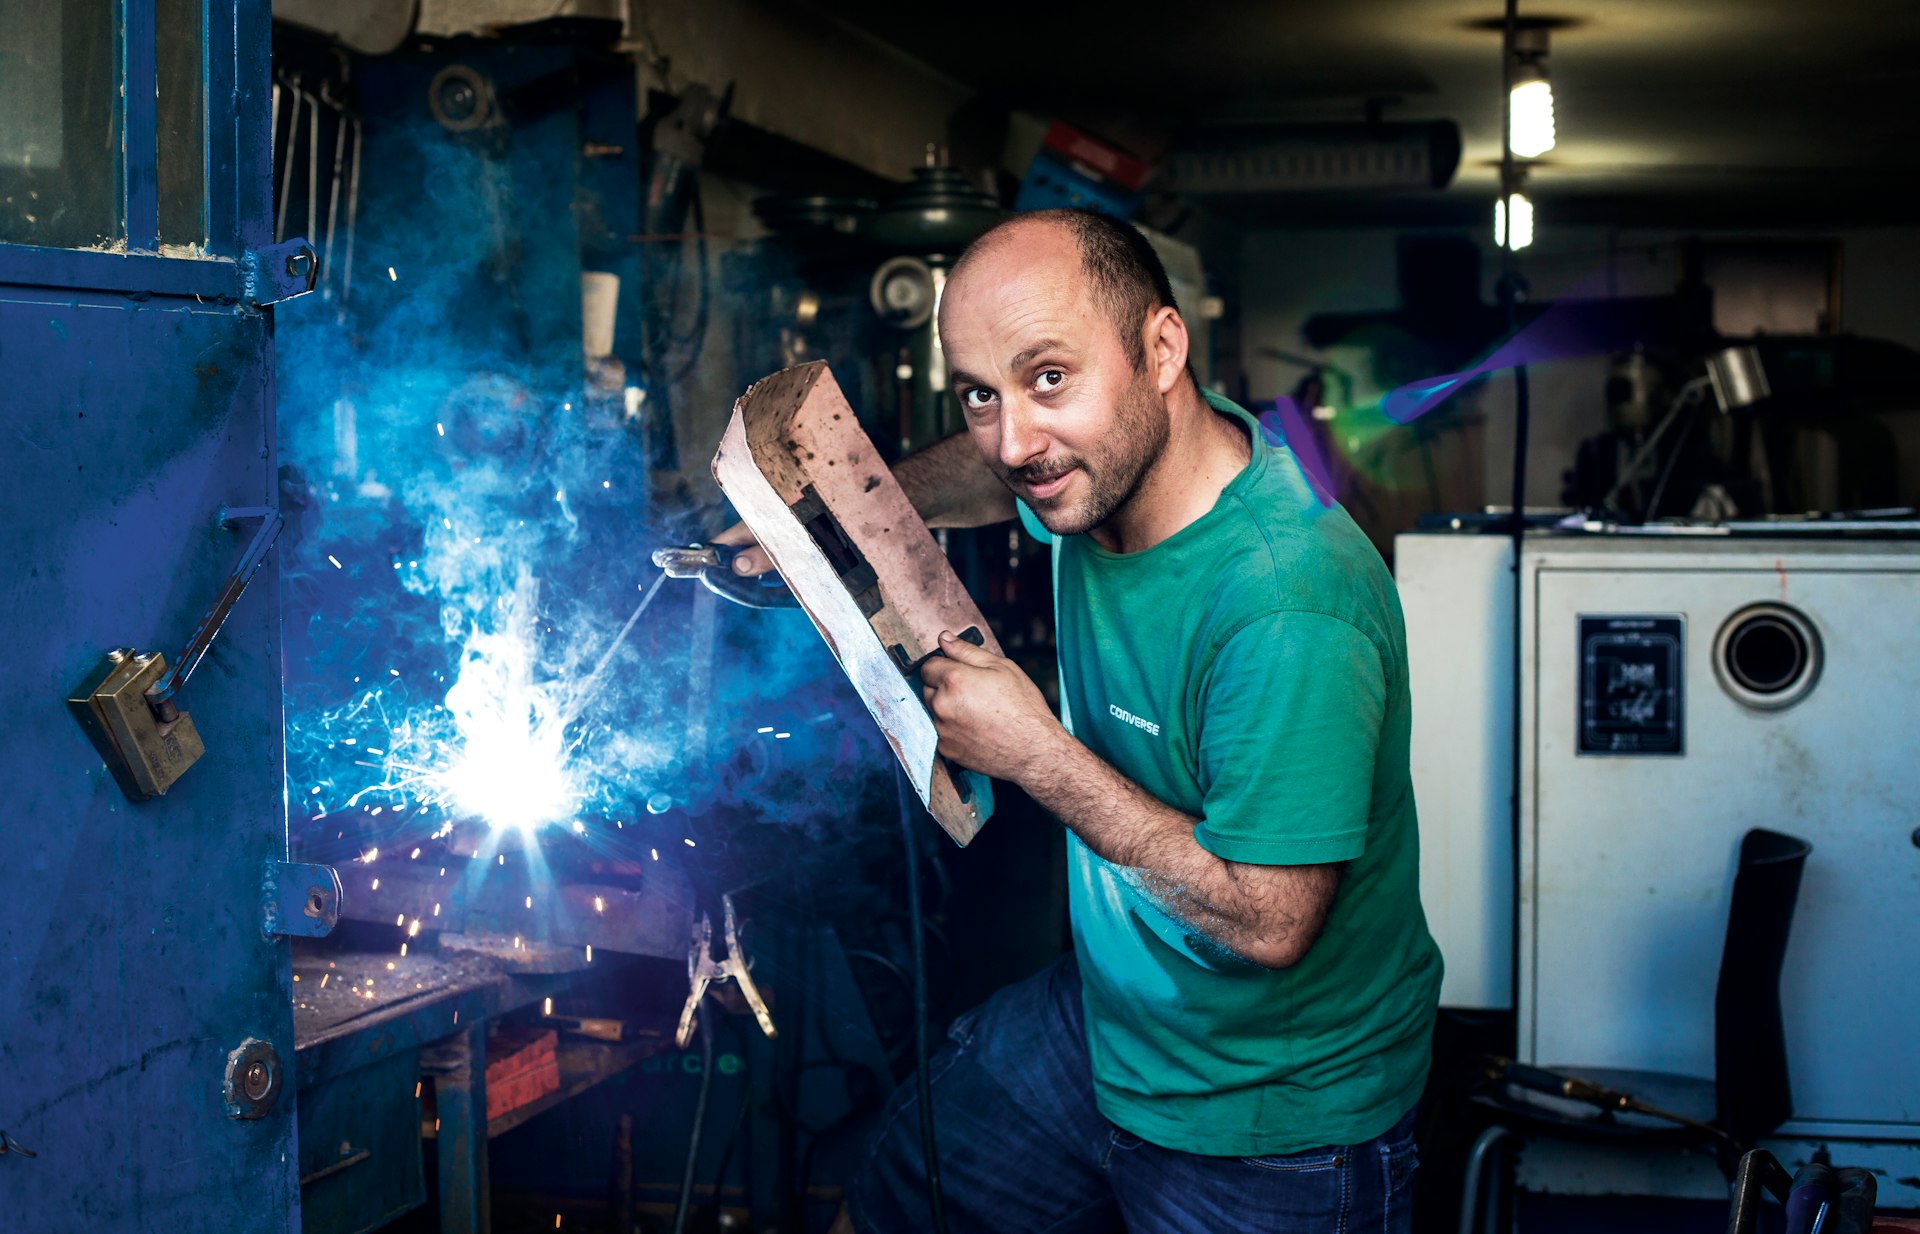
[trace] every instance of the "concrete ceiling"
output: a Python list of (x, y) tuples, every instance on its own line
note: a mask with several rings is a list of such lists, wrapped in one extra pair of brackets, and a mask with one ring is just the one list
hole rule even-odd
[[(1531, 175), (1535, 202), (1570, 222), (1839, 225), (1920, 220), (1920, 112), (1911, 80), (1920, 61), (1920, 2), (1906, 0), (1545, 0), (1521, 5), (1521, 17), (1556, 19), (1549, 62), (1559, 118), (1559, 144)], [(962, 7), (881, 0), (815, 0), (815, 6), (924, 61), (1002, 106), (1078, 122), (1154, 156), (1196, 131), (1250, 123), (1358, 119), (1370, 100), (1383, 100), (1387, 119), (1451, 118), (1461, 126), (1466, 150), (1453, 187), (1445, 193), (1374, 198), (1299, 194), (1240, 205), (1266, 219), (1369, 218), (1384, 223), (1478, 217), (1495, 191), (1501, 113), (1498, 34), (1484, 27), (1502, 11), (1492, 0), (1192, 0), (1184, 4), (1058, 5), (988, 1)]]

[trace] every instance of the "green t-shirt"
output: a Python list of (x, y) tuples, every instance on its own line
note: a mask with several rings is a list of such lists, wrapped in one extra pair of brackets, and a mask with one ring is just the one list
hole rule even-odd
[(1346, 512), (1317, 493), (1288, 450), (1268, 444), (1251, 415), (1209, 391), (1213, 408), (1244, 423), (1253, 441), (1252, 459), (1202, 518), (1142, 553), (1111, 554), (1083, 534), (1053, 540), (1022, 505), (1023, 522), (1054, 547), (1063, 718), (1078, 739), (1161, 802), (1200, 819), (1194, 838), (1219, 858), (1253, 864), (1347, 863), (1322, 935), (1297, 966), (1272, 971), (1234, 957), (1155, 903), (1127, 870), (1102, 860), (1069, 832), (1070, 903), (1099, 1108), (1115, 1124), (1163, 1147), (1209, 1155), (1261, 1156), (1364, 1141), (1386, 1131), (1417, 1101), (1425, 1080), (1442, 965), (1419, 902), (1416, 818), (1409, 768), (1409, 690), (1402, 615), (1386, 566)]

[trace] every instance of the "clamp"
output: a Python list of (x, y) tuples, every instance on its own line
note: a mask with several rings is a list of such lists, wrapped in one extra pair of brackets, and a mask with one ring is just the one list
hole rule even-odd
[(678, 1048), (686, 1048), (692, 1039), (698, 1007), (714, 981), (735, 980), (766, 1038), (778, 1036), (768, 1008), (751, 978), (748, 964), (738, 938), (734, 905), (730, 895), (722, 895), (725, 957), (716, 961), (711, 950), (712, 929), (709, 915), (702, 913), (694, 925), (688, 963), (690, 993), (679, 1020), (675, 1040)]

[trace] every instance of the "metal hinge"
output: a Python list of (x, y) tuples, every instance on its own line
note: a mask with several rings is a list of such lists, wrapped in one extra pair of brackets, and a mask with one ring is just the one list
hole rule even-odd
[(285, 242), (245, 252), (242, 263), (243, 297), (254, 306), (265, 306), (303, 295), (314, 290), (319, 274), (317, 253), (305, 239), (296, 238)]
[(267, 936), (325, 937), (338, 923), (343, 885), (337, 873), (331, 866), (270, 860), (264, 864), (262, 883), (262, 929)]

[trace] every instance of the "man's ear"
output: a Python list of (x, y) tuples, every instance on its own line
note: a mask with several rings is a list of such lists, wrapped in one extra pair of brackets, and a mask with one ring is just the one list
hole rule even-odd
[(1144, 331), (1148, 364), (1158, 390), (1162, 395), (1169, 394), (1184, 376), (1188, 360), (1189, 338), (1186, 326), (1177, 309), (1172, 306), (1162, 306), (1149, 316)]

